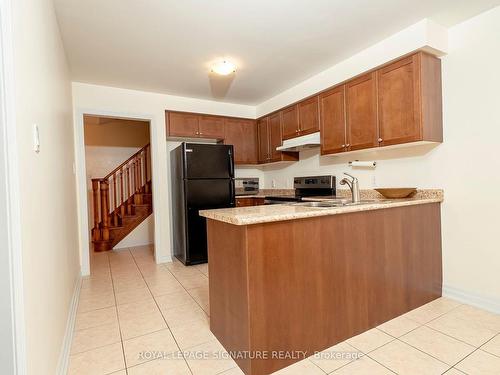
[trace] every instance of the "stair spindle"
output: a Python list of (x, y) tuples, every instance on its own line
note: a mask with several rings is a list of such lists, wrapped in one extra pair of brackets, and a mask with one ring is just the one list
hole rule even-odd
[(118, 205), (117, 190), (116, 178), (117, 174), (114, 174), (113, 177), (113, 224), (114, 226), (118, 226), (119, 225), (118, 220), (117, 209)]
[(123, 178), (123, 174), (124, 174), (122, 169), (121, 168), (119, 172), (120, 180), (120, 213), (122, 218), (122, 220), (125, 215), (124, 192), (124, 187)]

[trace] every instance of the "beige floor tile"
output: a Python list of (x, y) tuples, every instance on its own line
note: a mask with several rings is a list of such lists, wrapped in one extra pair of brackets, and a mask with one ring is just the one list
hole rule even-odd
[(184, 289), (180, 290), (180, 291), (155, 297), (156, 302), (157, 301), (158, 305), (162, 311), (168, 309), (184, 305), (193, 303), (193, 299)]
[(114, 307), (105, 308), (82, 313), (78, 313), (76, 317), (74, 330), (86, 329), (98, 326), (110, 324), (114, 323), (118, 323), (117, 318), (116, 307), (112, 306)]
[(344, 342), (342, 342), (327, 349), (310, 357), (308, 359), (324, 371), (329, 373), (357, 359), (364, 355), (355, 348)]
[(400, 341), (396, 340), (370, 353), (370, 357), (398, 374), (413, 375), (419, 375), (423, 374), (430, 375), (443, 373), (451, 367), (424, 353)]
[(80, 290), (80, 294), (79, 297), (80, 299), (84, 299), (96, 297), (103, 295), (109, 294), (113, 294), (113, 287), (111, 283), (107, 283), (105, 284), (101, 284), (99, 285), (95, 284), (89, 285), (89, 286), (85, 288)]
[(378, 363), (373, 360), (367, 356), (363, 356), (365, 357), (360, 358), (333, 372), (332, 374), (337, 375), (393, 375), (394, 373)]
[(124, 346), (125, 358), (127, 367), (131, 367), (150, 360), (155, 359), (154, 354), (160, 352), (165, 354), (180, 350), (179, 349), (169, 329), (163, 329), (163, 330), (124, 341)]
[(395, 339), (391, 336), (375, 328), (354, 337), (350, 339), (346, 340), (347, 343), (357, 349), (365, 353), (368, 353), (381, 346)]
[(419, 308), (413, 310), (404, 315), (404, 316), (413, 320), (420, 324), (424, 324), (443, 315), (443, 314), (447, 313), (461, 305), (459, 302), (450, 299), (444, 298), (439, 298)]
[(500, 374), (500, 358), (493, 355), (485, 352), (481, 350), (477, 350), (454, 367), (468, 374), (473, 375), (496, 375)]
[(119, 305), (118, 308), (118, 314), (122, 335), (124, 340), (161, 330), (167, 327), (163, 318), (156, 304), (153, 300), (148, 301), (143, 301), (131, 304)]
[(176, 292), (183, 291), (184, 289), (180, 283), (172, 276), (167, 277), (161, 276), (163, 277), (157, 277), (145, 278), (147, 284), (151, 292), (155, 296), (159, 296), (167, 294), (175, 293)]
[(196, 270), (197, 274), (198, 275), (177, 277), (178, 280), (185, 289), (202, 288), (208, 288), (208, 278)]
[(202, 287), (189, 289), (188, 292), (200, 305), (204, 306), (208, 306), (209, 302), (209, 290), (208, 285)]
[(109, 293), (98, 294), (79, 299), (78, 309), (77, 312), (80, 313), (91, 311), (108, 307), (115, 306), (115, 297), (113, 292)]
[(183, 359), (158, 359), (152, 361), (141, 364), (137, 366), (131, 367), (127, 369), (129, 375), (191, 375), (191, 372), (188, 367), (186, 363)]
[(208, 264), (203, 264), (195, 266), (197, 269), (199, 271), (205, 275), (208, 276)]
[(464, 375), (465, 373), (454, 368), (452, 368), (450, 369), (443, 374), (445, 375)]
[(78, 354), (70, 356), (69, 363), (68, 375), (101, 375), (108, 374), (125, 369), (125, 365), (121, 343), (114, 344), (92, 350)]
[(497, 356), (500, 357), (500, 335), (498, 335), (492, 339), (485, 344), (481, 347), (482, 350), (488, 352)]
[(133, 288), (115, 293), (116, 298), (116, 302), (118, 305), (148, 300), (152, 298), (152, 296), (147, 286), (143, 286), (138, 288)]
[(238, 367), (236, 367), (229, 370), (225, 371), (219, 374), (222, 375), (245, 375), (244, 372)]
[(114, 372), (111, 374), (109, 375), (127, 375), (127, 374), (126, 370), (120, 370), (122, 371)]
[(405, 342), (418, 349), (452, 366), (457, 363), (475, 350), (475, 347), (464, 343), (425, 326), (422, 326), (404, 336), (400, 337), (400, 340)]
[(474, 320), (468, 321), (452, 313), (448, 313), (437, 319), (427, 323), (428, 326), (439, 331), (476, 347), (480, 346), (495, 336), (495, 332), (481, 326)]
[(166, 309), (162, 309), (162, 313), (166, 321), (170, 328), (178, 325), (182, 325), (188, 322), (201, 320), (202, 321), (208, 321), (208, 317), (204, 311), (193, 301), (192, 303), (172, 308)]
[(170, 327), (173, 335), (179, 346), (182, 350), (188, 348), (211, 341), (216, 339), (210, 330), (208, 321), (198, 320), (187, 322), (183, 324), (175, 325)]
[[(209, 375), (218, 374), (227, 370), (237, 367), (236, 363), (230, 358), (228, 353), (218, 341), (213, 341), (192, 347), (183, 351), (190, 368), (191, 368), (193, 375)], [(204, 354), (200, 360), (200, 353)]]
[(111, 324), (80, 330), (74, 332), (71, 351), (71, 354), (75, 354), (112, 344), (119, 342), (121, 342), (120, 332), (118, 324), (116, 322)]
[(310, 361), (308, 359), (304, 359), (273, 373), (273, 375), (306, 375), (304, 374), (311, 375), (324, 375), (323, 371)]
[(495, 332), (496, 333), (500, 333), (500, 315), (489, 312), (472, 306), (466, 305), (462, 305), (450, 312), (449, 315), (457, 317), (469, 322), (472, 321), (476, 324), (481, 327)]
[(407, 333), (420, 326), (421, 325), (414, 321), (403, 316), (398, 317), (393, 319), (389, 321), (378, 326), (377, 328), (394, 337), (399, 337)]

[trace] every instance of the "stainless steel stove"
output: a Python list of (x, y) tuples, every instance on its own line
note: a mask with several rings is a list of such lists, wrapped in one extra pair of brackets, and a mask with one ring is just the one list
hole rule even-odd
[(289, 196), (285, 195), (265, 196), (265, 204), (280, 204), (294, 202), (300, 202), (305, 197), (316, 197), (314, 196), (323, 197), (330, 196), (335, 199), (336, 193), (336, 176), (328, 175), (325, 176), (294, 177), (294, 184), (295, 194)]

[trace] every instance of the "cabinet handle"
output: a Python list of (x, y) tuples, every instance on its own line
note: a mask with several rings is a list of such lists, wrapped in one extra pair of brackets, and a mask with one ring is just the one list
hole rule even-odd
[(342, 144), (341, 147), (344, 148), (347, 146), (344, 144)]
[(346, 144), (346, 147), (350, 147), (350, 144)]
[(378, 138), (378, 142), (382, 142), (384, 140), (382, 138)]

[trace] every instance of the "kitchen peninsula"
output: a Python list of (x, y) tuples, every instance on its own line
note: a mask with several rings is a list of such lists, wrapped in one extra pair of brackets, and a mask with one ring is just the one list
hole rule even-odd
[(415, 198), (389, 201), (380, 200), (361, 205), (326, 208), (307, 207), (296, 205), (270, 205), (201, 211), (200, 215), (207, 217), (209, 259), (210, 329), (247, 375), (260, 375), (269, 374), (304, 358), (293, 357), (293, 353), (304, 353), (306, 357), (323, 350), (431, 301), (441, 296), (442, 280), (440, 203), (443, 199), (442, 190), (432, 191), (420, 191)]

